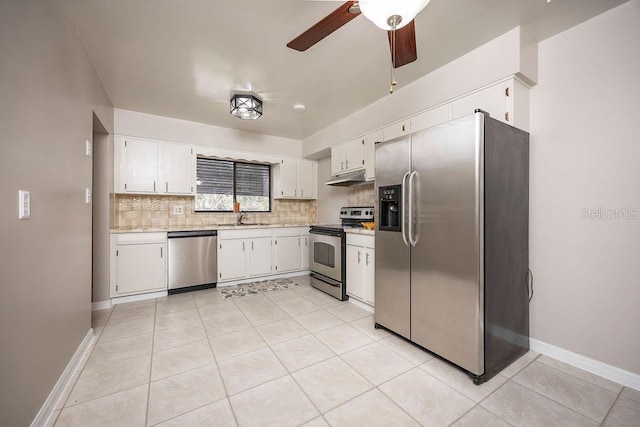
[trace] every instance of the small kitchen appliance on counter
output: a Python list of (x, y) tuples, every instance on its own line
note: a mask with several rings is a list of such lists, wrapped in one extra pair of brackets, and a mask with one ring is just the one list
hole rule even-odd
[(374, 209), (371, 205), (366, 207), (341, 207), (340, 213), (341, 224), (331, 225), (312, 225), (310, 229), (310, 239), (311, 245), (310, 258), (310, 282), (312, 286), (340, 300), (347, 300), (346, 287), (346, 236), (345, 228), (362, 228), (362, 223), (374, 221)]

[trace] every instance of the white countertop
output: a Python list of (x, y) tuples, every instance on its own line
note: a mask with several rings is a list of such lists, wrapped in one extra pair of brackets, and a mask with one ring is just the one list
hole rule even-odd
[(273, 228), (304, 227), (308, 227), (310, 224), (296, 224), (292, 223), (282, 224), (250, 224), (239, 225), (233, 224), (223, 224), (200, 226), (195, 225), (185, 226), (187, 225), (170, 227), (147, 227), (127, 229), (120, 229), (116, 228), (110, 230), (110, 233), (134, 233), (157, 232), (187, 231), (208, 230), (227, 230), (240, 229)]

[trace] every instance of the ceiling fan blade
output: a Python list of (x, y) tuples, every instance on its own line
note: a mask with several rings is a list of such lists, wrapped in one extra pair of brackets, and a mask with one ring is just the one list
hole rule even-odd
[(409, 24), (397, 30), (395, 36), (395, 57), (393, 51), (394, 49), (392, 41), (392, 31), (388, 31), (388, 35), (391, 53), (394, 60), (394, 68), (398, 68), (414, 61), (417, 59), (416, 37), (415, 32), (415, 25), (413, 19)]
[(348, 1), (342, 5), (303, 33), (287, 44), (287, 47), (300, 51), (305, 51), (359, 15), (361, 13), (352, 13), (348, 10), (356, 1)]

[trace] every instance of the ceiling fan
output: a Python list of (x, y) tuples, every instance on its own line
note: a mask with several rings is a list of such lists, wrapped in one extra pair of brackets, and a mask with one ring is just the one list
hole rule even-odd
[(289, 48), (300, 51), (305, 51), (362, 13), (366, 17), (379, 27), (388, 31), (388, 36), (390, 47), (393, 68), (397, 68), (417, 60), (416, 41), (414, 19), (417, 14), (428, 4), (430, 0), (362, 0), (360, 1), (347, 1), (331, 13), (287, 44)]

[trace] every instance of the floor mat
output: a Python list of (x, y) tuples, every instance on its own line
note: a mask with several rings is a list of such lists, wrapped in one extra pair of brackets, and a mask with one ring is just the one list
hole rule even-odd
[(250, 295), (254, 295), (263, 292), (267, 292), (279, 290), (288, 289), (299, 287), (297, 283), (285, 278), (275, 279), (244, 283), (236, 285), (222, 287), (218, 288), (225, 299), (235, 297), (240, 297)]

